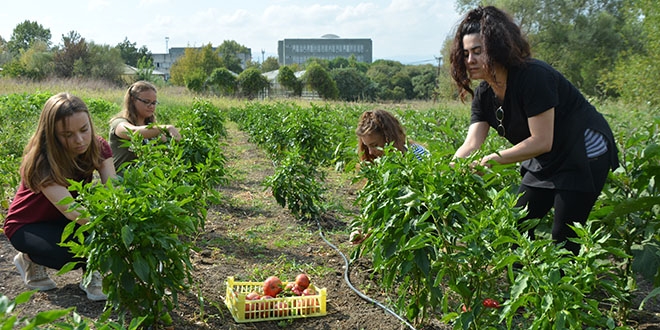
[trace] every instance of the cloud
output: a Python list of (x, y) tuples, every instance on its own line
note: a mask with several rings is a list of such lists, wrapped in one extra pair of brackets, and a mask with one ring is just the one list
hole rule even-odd
[(107, 8), (111, 5), (110, 1), (106, 0), (92, 0), (88, 2), (88, 10), (93, 12), (96, 11), (101, 11)]
[[(161, 50), (166, 36), (170, 37), (169, 47), (201, 46), (210, 43), (216, 46), (227, 40), (233, 40), (252, 49), (256, 55), (263, 48), (270, 54), (276, 53), (278, 41), (287, 38), (319, 38), (326, 34), (335, 34), (343, 38), (371, 38), (374, 46), (374, 59), (395, 57), (401, 55), (433, 58), (434, 54), (438, 54), (448, 31), (457, 19), (452, 0), (414, 0), (368, 1), (356, 2), (338, 0), (330, 4), (323, 2), (283, 1), (253, 2), (242, 4), (238, 2), (218, 7), (214, 4), (201, 9), (197, 6), (172, 8), (160, 5), (153, 9), (154, 16), (141, 27), (134, 27), (132, 34), (139, 34), (147, 43), (156, 44)], [(142, 3), (152, 3), (165, 0), (142, 0)], [(162, 51), (152, 50), (157, 53)]]

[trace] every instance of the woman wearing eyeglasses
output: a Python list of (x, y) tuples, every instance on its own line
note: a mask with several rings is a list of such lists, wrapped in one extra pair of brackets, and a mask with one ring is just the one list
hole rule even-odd
[[(471, 120), (465, 140), (455, 153), (455, 157), (463, 158), (478, 150), (487, 138), (490, 126), (511, 143), (511, 147), (483, 156), (481, 165), (488, 166), (493, 162), (502, 164), (521, 163), (522, 181), (518, 192), (522, 193), (517, 206), (528, 206), (528, 214), (525, 219), (540, 219), (554, 207), (553, 239), (558, 243), (565, 242), (567, 249), (577, 254), (580, 246), (566, 239), (575, 235), (568, 225), (585, 222), (605, 183), (609, 170), (618, 167), (617, 150), (611, 130), (606, 120), (563, 75), (546, 63), (531, 57), (530, 46), (517, 25), (508, 14), (493, 6), (477, 8), (468, 12), (457, 28), (450, 55), (452, 77), (458, 86), (463, 101), (469, 93), (472, 97)], [(473, 80), (482, 80), (475, 90), (471, 88)]]
[(155, 111), (158, 103), (157, 98), (157, 91), (155, 86), (149, 82), (145, 81), (139, 81), (132, 84), (128, 89), (124, 97), (123, 110), (110, 120), (109, 142), (113, 152), (115, 169), (116, 167), (121, 174), (121, 165), (136, 159), (137, 155), (128, 148), (122, 146), (126, 140), (130, 140), (129, 131), (139, 133), (143, 138), (147, 140), (155, 138), (161, 138), (164, 142), (169, 137), (173, 138), (178, 141), (181, 137), (178, 129), (172, 125), (155, 125), (156, 119)]

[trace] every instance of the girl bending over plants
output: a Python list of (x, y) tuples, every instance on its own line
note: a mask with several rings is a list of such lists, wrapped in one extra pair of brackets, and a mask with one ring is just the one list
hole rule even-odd
[[(78, 194), (69, 191), (69, 180), (91, 182), (93, 178), (93, 172), (97, 171), (103, 183), (116, 176), (113, 164), (111, 148), (104, 139), (96, 135), (88, 108), (80, 98), (67, 93), (59, 93), (49, 98), (46, 102), (40, 116), (36, 131), (32, 136), (24, 150), (20, 171), (21, 180), (19, 188), (9, 208), (3, 231), (13, 246), (19, 252), (14, 258), (14, 262), (27, 287), (43, 291), (54, 289), (58, 286), (48, 275), (47, 268), (60, 269), (69, 262), (78, 262), (77, 267), (86, 272), (86, 259), (75, 258), (68, 248), (60, 245), (62, 234), (66, 226), (72, 221), (82, 226), (90, 221), (80, 217), (80, 212), (68, 210), (72, 203), (59, 204), (58, 202), (66, 198), (70, 199)], [(106, 300), (107, 297), (102, 290), (102, 277), (97, 271), (84, 277), (79, 286), (86, 294), (88, 299), (95, 301)]]

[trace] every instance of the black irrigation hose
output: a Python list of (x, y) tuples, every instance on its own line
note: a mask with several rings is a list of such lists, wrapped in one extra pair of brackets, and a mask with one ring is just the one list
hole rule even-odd
[(367, 296), (354, 287), (351, 283), (349, 277), (349, 268), (350, 264), (348, 260), (345, 256), (337, 247), (327, 240), (323, 234), (322, 228), (317, 218), (317, 222), (319, 229), (319, 233), (321, 237), (325, 243), (338, 252), (344, 260), (345, 264), (344, 279), (348, 286), (352, 290), (361, 297), (361, 298), (378, 306), (398, 319), (412, 330), (416, 330), (413, 325), (390, 309), (379, 302)]

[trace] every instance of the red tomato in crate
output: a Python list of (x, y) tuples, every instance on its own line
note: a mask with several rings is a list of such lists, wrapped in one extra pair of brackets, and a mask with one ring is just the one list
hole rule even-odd
[(303, 315), (313, 314), (314, 313), (319, 312), (319, 306), (318, 302), (316, 298), (303, 298), (305, 299), (300, 299), (296, 301), (296, 309)]
[(263, 286), (264, 295), (270, 296), (274, 298), (275, 297), (283, 290), (282, 282), (281, 281), (278, 277), (274, 276), (271, 276), (265, 280)]
[(315, 295), (318, 293), (311, 287), (309, 287), (304, 290), (303, 289), (302, 295), (306, 296)]
[(273, 309), (273, 315), (276, 317), (282, 317), (289, 316), (290, 312), (289, 307), (287, 303), (283, 301), (281, 301), (274, 304)]
[(264, 301), (260, 304), (259, 303), (259, 308), (262, 312), (261, 313), (261, 318), (267, 318), (271, 316), (271, 313), (273, 309), (273, 302), (268, 300), (273, 299), (273, 297), (266, 295), (264, 295), (259, 299)]
[(303, 273), (302, 273), (298, 275), (297, 274), (295, 281), (296, 284), (304, 290), (305, 289), (309, 286), (310, 282), (309, 276)]
[(297, 296), (301, 296), (304, 290), (299, 286), (296, 284), (295, 284), (292, 289), (292, 292)]
[(260, 298), (259, 294), (255, 292), (251, 292), (246, 295), (245, 300), (246, 298), (245, 309), (245, 318), (248, 319), (257, 318), (258, 314), (259, 306), (259, 304), (255, 303), (250, 303), (247, 301), (252, 301), (259, 300)]

